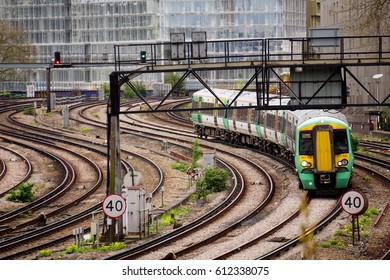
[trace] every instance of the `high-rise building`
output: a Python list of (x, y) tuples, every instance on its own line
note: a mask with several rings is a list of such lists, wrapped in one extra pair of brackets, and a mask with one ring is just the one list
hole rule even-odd
[[(340, 28), (340, 36), (373, 36), (388, 35), (389, 31), (389, 24), (388, 17), (390, 9), (390, 5), (389, 1), (376, 1), (369, 2), (362, 0), (336, 1), (335, 0), (321, 0), (321, 27)], [(349, 104), (365, 103), (374, 105), (365, 108), (359, 107), (353, 107), (346, 110), (346, 113), (349, 117), (354, 131), (359, 132), (367, 132), (371, 129), (382, 129), (380, 120), (378, 114), (383, 108), (374, 106), (375, 102), (374, 97), (382, 103), (390, 93), (390, 67), (381, 65), (368, 67), (351, 67), (350, 70), (357, 78), (359, 83), (351, 78), (346, 79), (350, 94), (348, 101)], [(378, 38), (365, 38), (364, 40), (354, 39), (345, 40), (345, 50), (349, 51), (366, 53), (378, 51), (379, 46), (385, 51), (390, 48), (390, 41), (388, 37), (383, 37), (380, 45), (378, 36)], [(367, 94), (366, 88), (371, 94)]]
[[(0, 0), (0, 19), (6, 21), (11, 25), (23, 27), (30, 41), (37, 49), (36, 63), (49, 63), (56, 51), (61, 53), (62, 62), (69, 63), (112, 63), (114, 59), (114, 45), (144, 42), (169, 41), (170, 32), (184, 32), (189, 39), (193, 31), (206, 31), (208, 40), (221, 39), (276, 37), (300, 37), (305, 36), (306, 20), (306, 0), (111, 0), (107, 1), (101, 0)], [(107, 82), (109, 74), (115, 69), (108, 65), (104, 67), (62, 68), (52, 72), (52, 86), (54, 90), (97, 89), (102, 83)], [(29, 83), (45, 84), (46, 78), (45, 69), (37, 69), (27, 82), (18, 84), (24, 86)]]

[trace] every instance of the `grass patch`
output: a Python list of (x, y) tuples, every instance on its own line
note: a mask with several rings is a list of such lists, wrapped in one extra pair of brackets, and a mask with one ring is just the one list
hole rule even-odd
[(26, 115), (36, 116), (37, 115), (36, 110), (32, 107), (27, 107), (23, 109), (23, 114)]
[(369, 182), (371, 182), (373, 178), (371, 176), (367, 175), (363, 177), (364, 181)]
[(52, 251), (49, 249), (43, 249), (39, 251), (39, 257), (48, 257), (52, 255)]
[(336, 238), (332, 238), (328, 240), (328, 241), (320, 243), (320, 246), (324, 248), (330, 248), (334, 246), (338, 248), (339, 249), (344, 250), (346, 247), (345, 243), (341, 240)]
[(179, 217), (179, 218), (184, 216), (192, 209), (188, 206), (184, 206), (180, 205), (171, 209), (167, 212), (161, 215), (159, 225), (159, 227), (162, 227), (170, 225), (174, 223), (176, 218)]
[[(365, 237), (371, 236), (371, 233), (366, 229), (372, 225), (372, 220), (371, 215), (379, 215), (379, 210), (375, 208), (368, 208), (363, 215), (359, 217), (359, 222), (360, 234)], [(340, 238), (333, 237), (328, 240), (320, 243), (320, 246), (324, 248), (330, 248), (334, 246), (342, 250), (346, 248), (346, 246)], [(353, 235), (352, 228), (352, 224), (348, 223), (343, 226), (335, 231), (335, 236), (342, 237), (346, 237), (351, 238)], [(355, 221), (355, 229), (357, 228), (357, 224)]]
[(82, 247), (78, 247), (78, 246), (73, 244), (73, 245), (68, 246), (63, 253), (63, 255), (70, 254), (80, 253), (95, 252), (104, 252), (115, 251), (123, 249), (127, 247), (126, 243), (122, 242), (115, 242), (108, 245), (102, 245), (101, 247), (95, 248), (90, 247), (86, 246)]
[(181, 162), (175, 162), (171, 164), (171, 168), (177, 170), (181, 171), (182, 172), (186, 172), (190, 166), (191, 165)]
[(79, 130), (80, 133), (87, 133), (89, 130), (89, 128), (81, 127)]

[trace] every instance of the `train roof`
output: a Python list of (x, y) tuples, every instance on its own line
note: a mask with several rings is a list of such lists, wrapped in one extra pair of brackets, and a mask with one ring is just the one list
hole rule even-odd
[[(219, 98), (227, 100), (232, 100), (238, 95), (240, 91), (238, 90), (222, 89), (216, 88), (212, 88), (212, 90)], [(243, 91), (237, 100), (241, 101), (253, 103), (256, 101), (256, 93), (251, 91)], [(207, 89), (203, 89), (193, 93), (193, 96), (206, 97), (214, 97), (214, 95)], [(279, 97), (280, 96), (273, 94), (268, 95), (271, 99), (275, 99)], [(286, 103), (287, 104), (288, 100)]]
[[(348, 122), (345, 115), (336, 110), (324, 110), (319, 109), (315, 110), (302, 110), (288, 111), (298, 119), (298, 125), (304, 121), (318, 117), (334, 117), (347, 124)], [(220, 89), (212, 88), (213, 92), (220, 98), (226, 100), (232, 100), (239, 94), (239, 90)], [(239, 102), (256, 104), (257, 97), (255, 92), (248, 91), (244, 91), (237, 100)], [(292, 98), (288, 97), (280, 98), (280, 96), (275, 94), (270, 94), (269, 97), (270, 98), (269, 105), (275, 105), (273, 106), (282, 105), (288, 105)], [(214, 97), (212, 93), (207, 89), (203, 89), (194, 93), (193, 96), (206, 97)]]

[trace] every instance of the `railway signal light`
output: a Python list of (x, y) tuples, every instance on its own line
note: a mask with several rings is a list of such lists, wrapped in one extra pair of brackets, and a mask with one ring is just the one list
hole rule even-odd
[(64, 68), (71, 67), (73, 66), (69, 63), (62, 63), (61, 58), (61, 53), (58, 51), (57, 50), (54, 54), (54, 61), (51, 63), (53, 63), (53, 67), (56, 68)]
[(54, 64), (56, 65), (60, 65), (61, 63), (61, 53), (58, 51), (57, 50), (54, 54)]
[(141, 51), (140, 54), (140, 59), (142, 63), (145, 63), (146, 61), (146, 51)]

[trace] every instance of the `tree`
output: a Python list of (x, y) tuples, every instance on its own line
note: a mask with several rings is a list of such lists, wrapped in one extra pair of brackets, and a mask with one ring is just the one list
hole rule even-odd
[[(172, 86), (172, 88), (176, 85), (181, 78), (181, 76), (175, 73), (169, 73), (165, 75), (164, 81), (165, 83), (173, 85)], [(185, 94), (186, 90), (186, 85), (185, 81), (182, 81), (181, 83), (177, 85), (174, 91), (177, 95)]]
[(101, 87), (103, 90), (105, 94), (105, 96), (109, 96), (110, 92), (110, 84), (108, 83), (103, 83), (101, 86)]
[(203, 153), (203, 152), (200, 148), (198, 139), (195, 139), (194, 143), (192, 145), (192, 159), (191, 166), (192, 168), (196, 168), (197, 166), (197, 161), (202, 157)]
[[(29, 43), (26, 35), (22, 28), (18, 27), (12, 27), (4, 21), (0, 21), (0, 63), (4, 64), (7, 63), (29, 63), (33, 62), (34, 55), (36, 51), (34, 47)], [(12, 81), (25, 80), (24, 77), (30, 73), (27, 71), (17, 71), (16, 69), (8, 68), (0, 68), (0, 81)]]
[(386, 131), (390, 131), (390, 106), (388, 107), (384, 107), (382, 111), (381, 118), (381, 129)]
[[(127, 98), (134, 98), (138, 97), (138, 96), (131, 87), (127, 84), (126, 83), (123, 87), (123, 89), (124, 93)], [(133, 85), (142, 96), (145, 97), (147, 93), (146, 90), (146, 86), (141, 82), (134, 82)]]
[(348, 0), (345, 11), (343, 11), (349, 13), (348, 20), (344, 22), (344, 26), (345, 30), (349, 31), (353, 34), (360, 35), (388, 35), (390, 28), (390, 0)]

